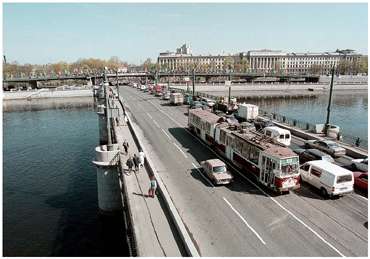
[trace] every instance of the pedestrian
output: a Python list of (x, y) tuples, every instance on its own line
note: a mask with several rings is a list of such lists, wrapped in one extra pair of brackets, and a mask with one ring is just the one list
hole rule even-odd
[(151, 175), (150, 178), (150, 187), (148, 192), (148, 196), (154, 198), (157, 186), (157, 183), (155, 178), (154, 175)]
[(358, 136), (355, 142), (355, 146), (358, 147), (359, 147), (360, 143), (361, 142), (359, 137)]
[(144, 167), (144, 161), (145, 155), (142, 149), (140, 149), (139, 152), (139, 167)]
[(123, 145), (125, 152), (126, 156), (128, 154), (128, 150), (129, 146), (128, 142), (125, 140), (123, 141)]
[(127, 160), (126, 164), (128, 168), (128, 174), (130, 174), (132, 170), (133, 165), (133, 161), (130, 155), (129, 158)]
[(139, 167), (139, 162), (138, 158), (139, 160), (138, 156), (135, 155), (137, 154), (134, 154), (133, 161), (135, 167), (135, 171), (137, 171), (138, 173)]

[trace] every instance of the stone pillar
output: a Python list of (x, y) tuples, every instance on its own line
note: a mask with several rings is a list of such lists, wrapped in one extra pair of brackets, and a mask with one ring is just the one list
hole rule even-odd
[(111, 214), (120, 213), (122, 209), (121, 191), (120, 190), (118, 171), (119, 159), (119, 155), (118, 144), (113, 144), (113, 149), (109, 152), (106, 145), (97, 146), (95, 149), (96, 154), (96, 158), (93, 162), (97, 168), (97, 174), (98, 204), (100, 212), (104, 214)]

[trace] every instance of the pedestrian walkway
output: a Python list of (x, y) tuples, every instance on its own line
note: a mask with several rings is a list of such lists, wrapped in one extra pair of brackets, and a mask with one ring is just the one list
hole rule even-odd
[[(150, 185), (149, 175), (145, 167), (139, 169), (139, 172), (133, 172), (128, 176), (128, 168), (126, 162), (130, 154), (133, 158), (134, 153), (138, 155), (139, 151), (135, 143), (129, 127), (125, 122), (123, 117), (121, 116), (114, 126), (115, 137), (119, 145), (120, 151), (121, 176), (120, 178), (122, 185), (125, 184), (127, 193), (127, 199), (130, 204), (133, 226), (137, 244), (138, 256), (149, 256), (153, 257), (174, 256), (182, 256), (179, 248), (175, 240), (177, 238), (172, 231), (164, 211), (157, 196), (153, 198), (147, 196)], [(125, 139), (129, 145), (128, 151), (126, 155), (122, 144)], [(117, 106), (120, 107), (120, 114), (122, 114), (122, 108), (117, 100), (115, 100)]]

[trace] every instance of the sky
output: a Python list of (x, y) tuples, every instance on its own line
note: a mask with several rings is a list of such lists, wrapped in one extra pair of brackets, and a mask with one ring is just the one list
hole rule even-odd
[(290, 52), (322, 52), (348, 48), (367, 55), (368, 37), (368, 10), (367, 3), (335, 3), (323, 4), (319, 3), (299, 4), (266, 3), (262, 4), (252, 3), (208, 3), (204, 4), (192, 3), (149, 3), (57, 3), (4, 3), (3, 8), (3, 50), (8, 62), (15, 61), (21, 63), (42, 64), (62, 61), (73, 62), (80, 58), (95, 58), (108, 59), (114, 55), (131, 64), (140, 64), (149, 58), (155, 61), (161, 51), (174, 51), (184, 43), (190, 44), (193, 54), (223, 54), (245, 52), (249, 50), (264, 49), (280, 50)]

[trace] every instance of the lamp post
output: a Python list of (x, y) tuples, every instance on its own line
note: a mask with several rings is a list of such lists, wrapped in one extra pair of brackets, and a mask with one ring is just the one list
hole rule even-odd
[(332, 75), (331, 79), (330, 88), (329, 98), (327, 110), (327, 116), (325, 125), (325, 129), (324, 131), (326, 135), (327, 133), (327, 131), (329, 127), (330, 112), (331, 104), (332, 95), (333, 85), (335, 71), (335, 67), (333, 65), (332, 70)]
[(116, 72), (116, 84), (117, 90), (118, 98), (119, 100), (119, 86), (118, 73), (118, 69)]

